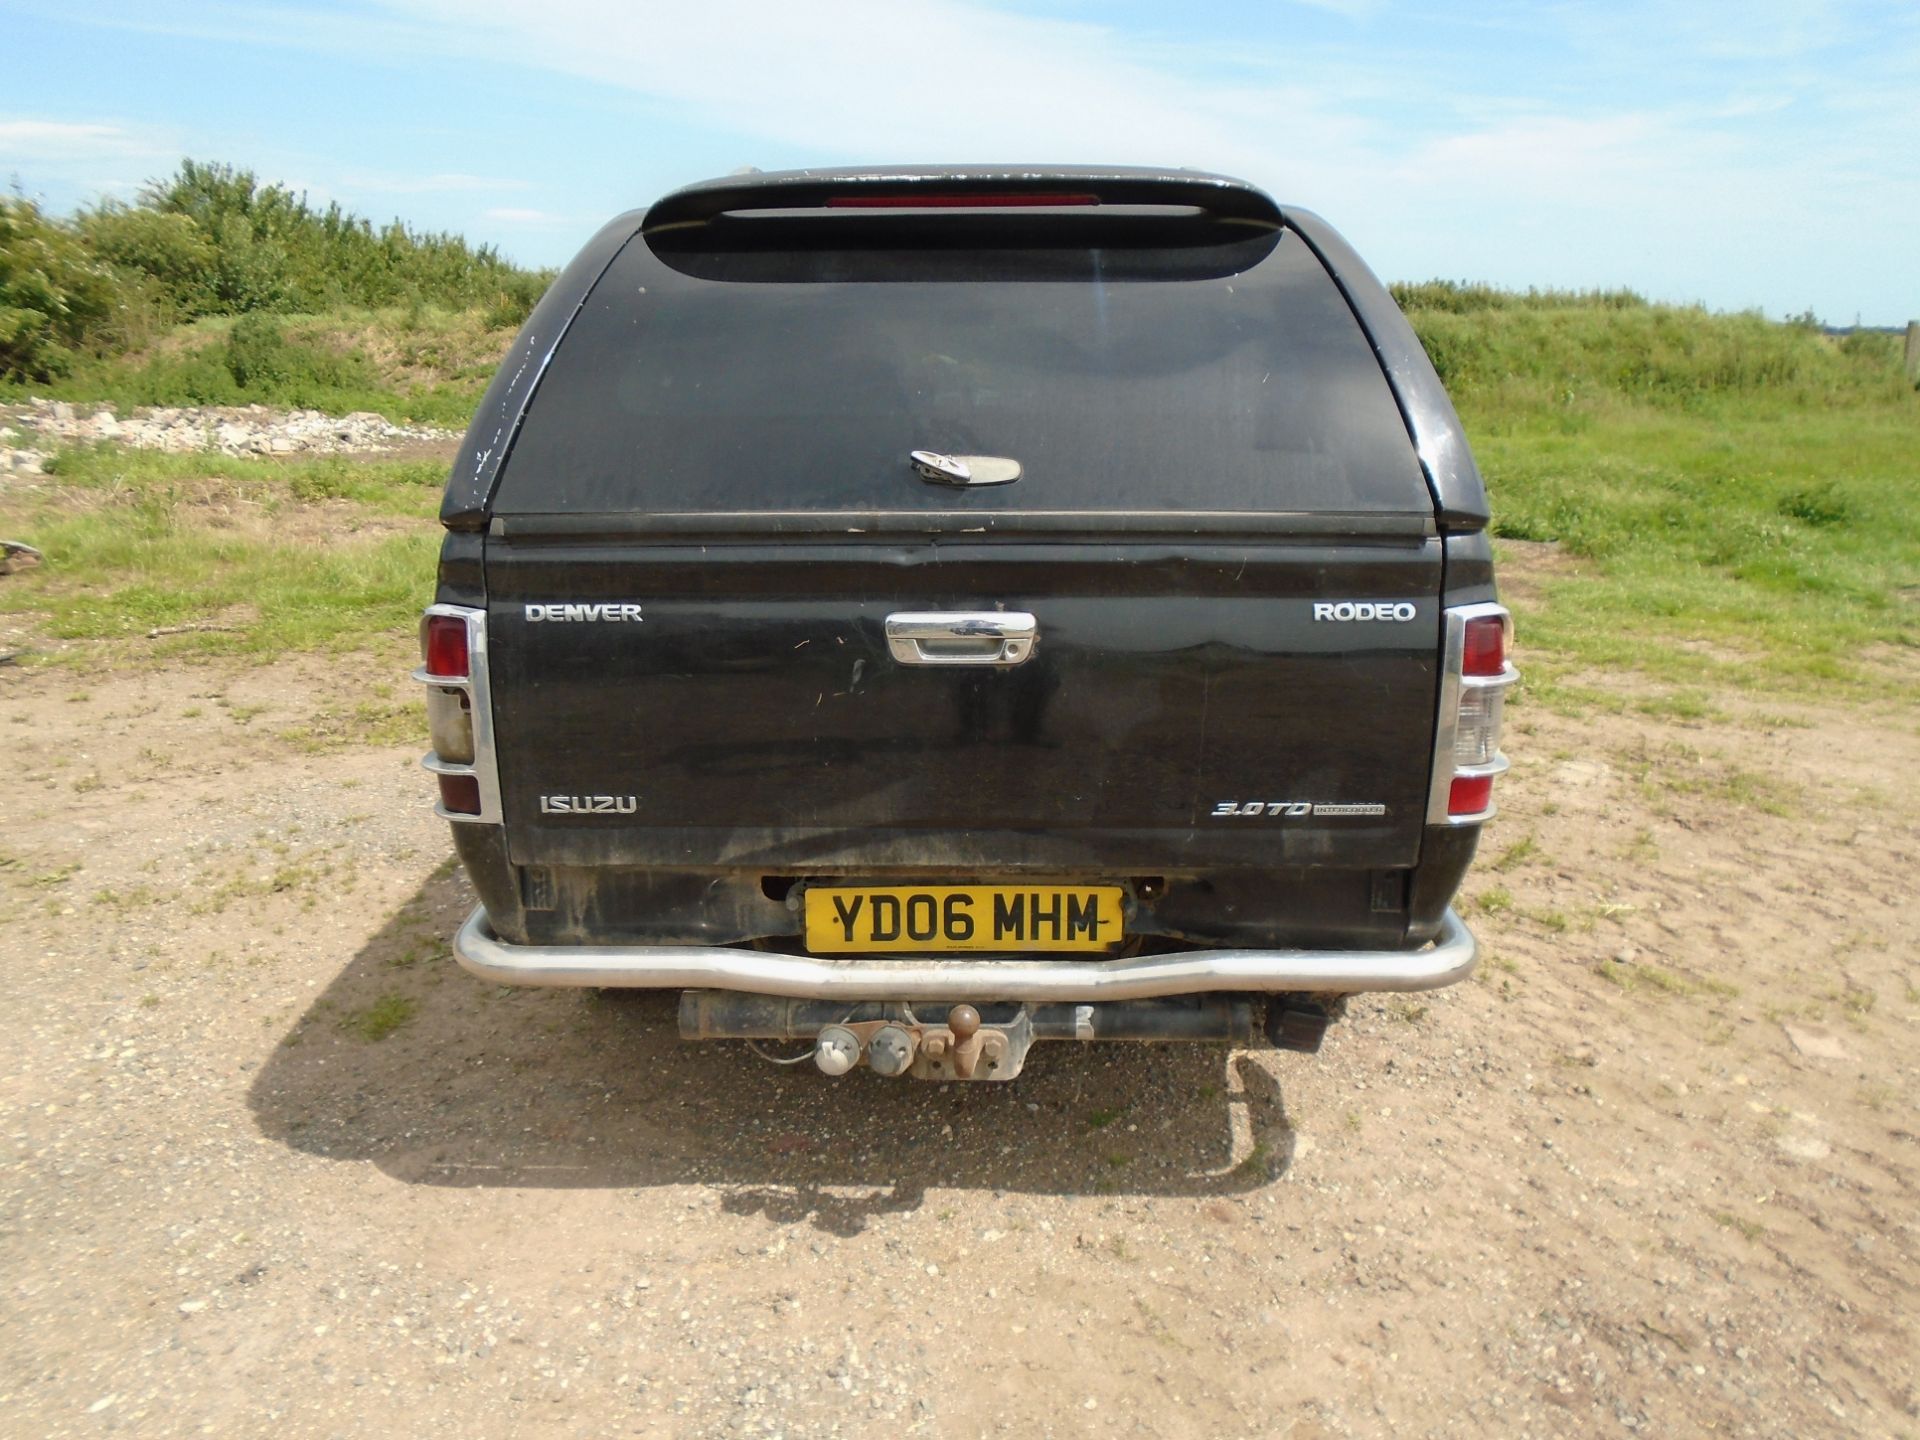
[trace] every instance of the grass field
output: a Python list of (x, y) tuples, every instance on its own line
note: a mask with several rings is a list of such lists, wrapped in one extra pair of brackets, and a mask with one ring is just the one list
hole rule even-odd
[[(1898, 695), (1911, 689), (1920, 635), (1920, 394), (1901, 376), (1891, 336), (1829, 338), (1806, 326), (1652, 306), (1621, 296), (1524, 296), (1424, 285), (1400, 294), (1454, 393), (1493, 494), (1497, 538), (1553, 544), (1556, 563), (1519, 608), (1532, 694), (1547, 703), (1591, 704), (1597, 672), (1639, 671), (1686, 706), (1689, 692), (1733, 685), (1757, 690)], [(75, 663), (123, 663), (148, 655), (349, 646), (409, 628), (432, 583), (439, 466), (415, 462), (253, 461), (146, 454), (105, 447), (60, 454), (49, 486), (0, 499), (0, 532), (45, 550), (47, 564), (0, 583), (0, 614), (35, 615)], [(282, 318), (288, 343), (349, 358), (357, 387), (297, 396), (301, 402), (460, 423), (476, 399), (506, 338), (484, 312), (413, 309)], [(234, 320), (195, 321), (150, 350), (73, 373), (59, 393), (127, 402), (188, 399), (197, 356), (227, 343)]]
[(148, 405), (265, 405), (323, 410), (335, 415), (370, 410), (397, 422), (464, 427), (519, 321), (518, 313), (411, 306), (402, 308), (337, 310), (322, 314), (248, 317), (213, 316), (175, 326), (155, 342), (124, 354), (82, 357), (55, 381), (0, 383), (0, 403), (33, 395), (82, 402), (107, 402), (122, 411)]
[(411, 628), (432, 587), (437, 547), (435, 515), (445, 470), (434, 462), (367, 462), (333, 458), (275, 461), (168, 455), (102, 446), (59, 454), (48, 487), (24, 502), (0, 498), (0, 533), (29, 540), (48, 557), (43, 565), (0, 582), (0, 613), (35, 618), (55, 640), (84, 643), (61, 650), (58, 658), (77, 665), (122, 664), (184, 653), (255, 653), (351, 647)]
[(1776, 404), (1763, 397), (1742, 397), (1680, 411), (1616, 404), (1575, 417), (1531, 416), (1475, 427), (1472, 406), (1465, 417), (1492, 490), (1497, 536), (1557, 543), (1576, 564), (1546, 581), (1543, 598), (1525, 617), (1524, 645), (1556, 662), (1598, 669), (1633, 668), (1674, 683), (1799, 688), (1814, 684), (1873, 689), (1912, 684), (1920, 628), (1920, 407), (1911, 398), (1829, 405)]

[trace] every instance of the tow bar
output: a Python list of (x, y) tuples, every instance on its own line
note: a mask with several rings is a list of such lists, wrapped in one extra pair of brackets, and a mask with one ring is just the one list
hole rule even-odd
[(1021, 1072), (1031, 1045), (1037, 1041), (1206, 1041), (1245, 1046), (1260, 1033), (1253, 1004), (1244, 1000), (1208, 999), (1196, 1002), (1110, 1002), (1087, 1004), (956, 1004), (937, 1017), (922, 1018), (906, 1003), (846, 1003), (708, 990), (688, 990), (680, 997), (679, 1024), (681, 1039), (811, 1040), (815, 1065), (827, 1075), (842, 1075), (864, 1063), (878, 1075), (942, 1081), (1011, 1080)]

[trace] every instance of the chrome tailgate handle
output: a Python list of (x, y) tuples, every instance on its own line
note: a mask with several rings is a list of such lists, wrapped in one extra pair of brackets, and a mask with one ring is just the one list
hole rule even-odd
[(1017, 665), (1030, 658), (1037, 640), (1037, 621), (1030, 612), (900, 612), (886, 617), (885, 628), (889, 647), (896, 662), (915, 665)]

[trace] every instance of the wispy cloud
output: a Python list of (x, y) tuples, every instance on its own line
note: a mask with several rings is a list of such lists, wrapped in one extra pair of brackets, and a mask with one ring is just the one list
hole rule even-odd
[(1113, 31), (1097, 24), (1020, 16), (951, 0), (821, 0), (805, 7), (732, 0), (633, 7), (618, 0), (552, 0), (535, 12), (511, 0), (399, 0), (397, 8), (438, 28), (464, 25), (469, 41), (553, 70), (696, 107), (722, 128), (776, 142), (841, 152), (878, 147), (891, 154), (1022, 153), (1036, 137), (1073, 150), (1099, 146), (1198, 153), (1216, 139), (1208, 119), (1166, 92), (1165, 77), (1129, 59)]
[[(660, 187), (744, 160), (765, 164), (959, 160), (1112, 161), (1225, 169), (1328, 213), (1388, 273), (1638, 285), (1659, 294), (1797, 309), (1810, 299), (1849, 312), (1862, 288), (1830, 277), (1888, 268), (1908, 227), (1890, 218), (1920, 209), (1920, 11), (1908, 0), (1754, 0), (1737, 13), (1658, 0), (1540, 4), (1535, 0), (1295, 0), (1222, 18), (1199, 12), (1145, 18), (1057, 0), (699, 0), (350, 0), (341, 3), (111, 0), (55, 9), (53, 0), (12, 0), (48, 22), (320, 55), (345, 78), (342, 104), (399, 76), (462, 69), (460, 102), (434, 116), (462, 132), (503, 102), (515, 107), (512, 132), (471, 153), (437, 134), (429, 162), (358, 170), (283, 127), (275, 149), (235, 149), (231, 133), (195, 133), (193, 154), (233, 155), (276, 177), (309, 173), (351, 203), (408, 195), (438, 223), (513, 225), (532, 247), (582, 220), (583, 193), (609, 197), (630, 181)], [(27, 169), (62, 145), (88, 172), (139, 135), (96, 115), (66, 127), (32, 116), (0, 124), (0, 162)], [(583, 109), (620, 117), (597, 133), (543, 134), (530, 96), (558, 90)], [(469, 153), (499, 154), (503, 137), (528, 181), (466, 171)], [(567, 181), (540, 170), (541, 145), (565, 146)], [(658, 117), (657, 133), (632, 128), (636, 114)], [(1844, 222), (1855, 237), (1827, 256)]]
[(37, 118), (0, 119), (0, 162), (142, 157), (164, 153), (168, 147), (151, 134), (142, 135), (122, 125), (104, 122), (74, 122)]
[(0, 176), (11, 176), (44, 200), (50, 197), (44, 187), (50, 178), (54, 181), (51, 196), (58, 208), (105, 195), (130, 200), (155, 173), (168, 168), (179, 155), (172, 133), (138, 128), (107, 121), (73, 121), (34, 117), (0, 118)]
[(126, 133), (118, 126), (88, 123), (73, 123), (39, 120), (0, 121), (0, 144), (15, 146), (92, 146), (119, 141)]
[(342, 175), (339, 185), (353, 190), (386, 194), (459, 193), (491, 193), (524, 191), (531, 185), (528, 180), (459, 173), (443, 173), (414, 176), (385, 173), (370, 173), (354, 171)]
[(496, 207), (483, 211), (484, 218), (496, 221), (513, 224), (555, 225), (570, 223), (566, 217), (550, 212), (534, 208)]

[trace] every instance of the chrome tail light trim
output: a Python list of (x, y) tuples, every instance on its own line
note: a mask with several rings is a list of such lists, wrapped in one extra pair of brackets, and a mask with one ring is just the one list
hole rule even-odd
[(501, 824), (503, 819), (492, 713), (487, 644), (487, 615), (485, 609), (436, 603), (426, 608), (424, 617), (443, 616), (463, 619), (467, 630), (469, 674), (464, 678), (429, 675), (423, 666), (412, 672), (413, 679), (431, 688), (464, 689), (469, 696), (474, 752), (471, 764), (444, 761), (431, 751), (422, 759), (423, 767), (437, 774), (474, 776), (478, 783), (481, 810), (476, 814), (451, 812), (436, 802), (435, 812), (440, 818), (459, 823)]

